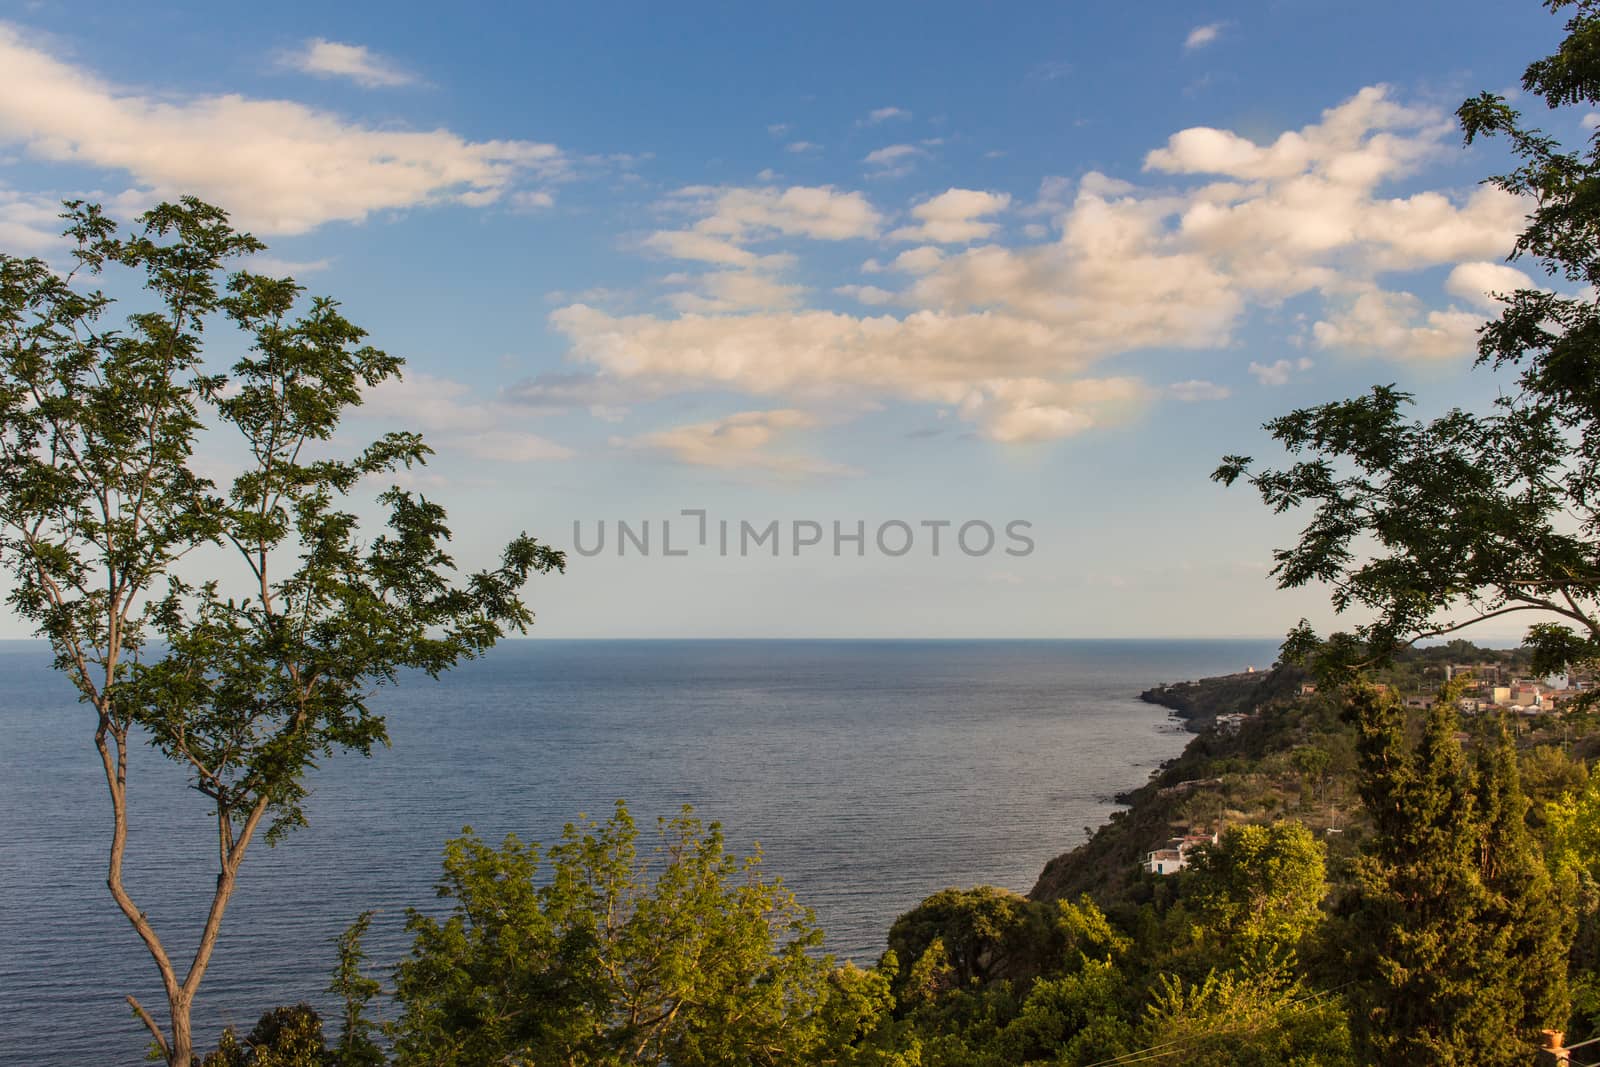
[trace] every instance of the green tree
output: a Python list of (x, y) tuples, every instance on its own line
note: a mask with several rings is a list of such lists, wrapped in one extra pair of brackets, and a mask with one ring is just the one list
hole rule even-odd
[(1548, 841), (1544, 853), (1553, 875), (1568, 870), (1600, 885), (1600, 775), (1591, 775), (1580, 789), (1572, 790), (1546, 803), (1543, 813)]
[(1302, 806), (1309, 806), (1309, 801), (1314, 798), (1314, 788), (1319, 785), (1325, 786), (1327, 773), (1331, 762), (1331, 757), (1328, 751), (1315, 745), (1306, 745), (1296, 748), (1290, 755), (1290, 762), (1302, 776)]
[(330, 1062), (338, 1067), (382, 1067), (385, 1059), (375, 1037), (381, 1027), (366, 1014), (371, 1001), (381, 993), (381, 983), (364, 972), (363, 966), (367, 958), (362, 942), (371, 924), (373, 911), (362, 912), (350, 927), (335, 939), (337, 963), (327, 991), (340, 996), (343, 1008), (339, 1041), (329, 1055)]
[(1322, 919), (1322, 902), (1327, 893), (1325, 849), (1308, 828), (1299, 822), (1285, 821), (1268, 826), (1250, 825), (1231, 828), (1222, 835), (1217, 845), (1199, 850), (1186, 877), (1185, 898), (1203, 929), (1202, 940), (1243, 958), (1270, 951), (1295, 949)]
[(275, 1008), (263, 1014), (248, 1036), (240, 1040), (232, 1026), (224, 1030), (217, 1049), (201, 1061), (202, 1067), (327, 1067), (336, 1061), (329, 1061), (320, 1016), (308, 1005), (302, 1003), (294, 1006)]
[(1448, 692), (1429, 711), (1417, 744), (1407, 742), (1404, 710), (1391, 698), (1364, 687), (1353, 694), (1352, 709), (1360, 733), (1361, 795), (1373, 823), (1371, 842), (1355, 863), (1355, 885), (1346, 903), (1356, 1024), (1374, 1062), (1384, 1064), (1518, 1064), (1528, 1060), (1537, 1029), (1566, 1020), (1565, 943), (1571, 936), (1569, 916), (1527, 840), (1522, 799), (1509, 739), (1501, 734), (1473, 768), (1456, 736), (1457, 722)]
[(1336, 993), (1309, 991), (1281, 966), (1235, 972), (1213, 972), (1197, 983), (1168, 977), (1157, 984), (1137, 1034), (1139, 1049), (1112, 1063), (1170, 1062), (1203, 1067), (1278, 1067), (1285, 1064), (1309, 1067), (1333, 1067), (1360, 1062), (1352, 1053), (1351, 1038), (1342, 1004)]
[(444, 920), (412, 912), (413, 950), (397, 971), (396, 995), (403, 1012), (393, 1030), (398, 1063), (446, 1067), (488, 1064), (667, 1064), (695, 1067), (725, 1064), (892, 1063), (889, 976), (879, 971), (862, 971), (817, 954), (822, 938), (809, 913), (780, 884), (762, 877), (758, 856), (742, 860), (728, 854), (718, 827), (704, 827), (688, 812), (661, 824), (658, 848), (641, 856), (634, 822), (621, 802), (611, 820), (570, 825), (547, 854), (510, 836), (497, 850), (469, 832), (447, 845), (440, 893), (454, 904)]
[[(1267, 430), (1298, 459), (1285, 469), (1252, 472), (1249, 456), (1227, 456), (1213, 477), (1227, 484), (1244, 477), (1276, 512), (1311, 509), (1297, 545), (1276, 552), (1274, 573), (1283, 588), (1326, 581), (1338, 610), (1356, 608), (1371, 616), (1350, 639), (1320, 647), (1304, 623), (1291, 637), (1290, 653), (1318, 652), (1326, 668), (1387, 660), (1397, 645), (1460, 630), (1486, 619), (1534, 613), (1527, 637), (1539, 672), (1600, 658), (1600, 299), (1600, 200), (1592, 192), (1600, 178), (1600, 139), (1573, 151), (1531, 126), (1500, 97), (1486, 93), (1464, 103), (1458, 112), (1468, 143), (1480, 137), (1503, 137), (1521, 164), (1492, 183), (1527, 199), (1532, 215), (1511, 256), (1534, 258), (1550, 277), (1587, 288), (1576, 295), (1530, 289), (1510, 293), (1503, 313), (1480, 332), (1478, 365), (1516, 375), (1485, 412), (1453, 411), (1424, 422), (1406, 416), (1409, 394), (1381, 385), (1363, 397), (1302, 409), (1268, 423)], [(1526, 67), (1523, 90), (1551, 106), (1600, 104), (1600, 0), (1545, 0), (1551, 11), (1571, 10), (1566, 37), (1555, 53)]]
[[(346, 502), (362, 483), (424, 460), (430, 452), (416, 434), (389, 433), (350, 458), (333, 458), (334, 434), (364, 389), (397, 375), (402, 361), (369, 346), (329, 298), (306, 301), (293, 281), (224, 268), (264, 246), (232, 228), (224, 212), (192, 198), (151, 209), (125, 238), (97, 206), (70, 201), (65, 215), (76, 269), (63, 276), (41, 261), (0, 254), (0, 557), (14, 581), (9, 603), (51, 643), (57, 663), (88, 707), (113, 819), (106, 885), (158, 968), (168, 1004), (167, 1030), (135, 999), (128, 998), (170, 1065), (191, 1067), (190, 1015), (248, 849), (259, 831), (271, 842), (303, 821), (304, 772), (338, 749), (368, 754), (386, 740), (384, 720), (369, 707), (370, 694), (408, 668), (437, 674), (532, 621), (518, 594), (530, 574), (562, 567), (562, 555), (522, 535), (509, 544), (498, 567), (456, 579), (441, 507), (395, 488), (380, 495), (388, 525), (367, 542)], [(191, 958), (177, 961), (123, 882), (132, 753), (146, 743), (184, 768), (215, 816), (216, 869), (195, 879), (209, 906)], [(142, 285), (143, 299), (120, 327), (108, 321), (115, 301), (86, 283), (106, 271), (127, 271)], [(232, 329), (246, 354), (225, 374), (204, 364), (203, 331)], [(225, 446), (244, 458), (232, 479), (216, 485), (195, 461), (203, 437), (212, 456)], [(230, 554), (207, 557), (204, 580), (192, 585), (181, 561), (208, 545)]]
[(1054, 906), (1035, 903), (1012, 891), (991, 886), (980, 886), (970, 889), (947, 889), (934, 894), (894, 921), (888, 936), (888, 945), (898, 959), (916, 964), (937, 942), (942, 967), (947, 965), (954, 989), (1004, 978), (1033, 977), (1045, 966), (1051, 953), (1052, 926), (1059, 920)]
[(1574, 1010), (1587, 1037), (1600, 1034), (1600, 775), (1591, 775), (1581, 786), (1543, 804), (1544, 842), (1543, 853), (1552, 878), (1572, 886), (1578, 917), (1569, 970)]

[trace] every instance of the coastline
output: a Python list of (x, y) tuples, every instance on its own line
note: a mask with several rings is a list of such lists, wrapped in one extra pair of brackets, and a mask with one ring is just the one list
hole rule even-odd
[(1232, 673), (1152, 686), (1138, 694), (1142, 702), (1164, 708), (1191, 736), (1179, 754), (1158, 766), (1142, 784), (1114, 797), (1120, 806), (1081, 845), (1049, 859), (1027, 896), (1033, 900), (1070, 899), (1084, 893), (1103, 901), (1119, 895), (1135, 878), (1139, 863), (1149, 846), (1168, 837), (1174, 820), (1193, 791), (1216, 784), (1214, 780), (1185, 779), (1182, 768), (1212, 755), (1222, 734), (1217, 725), (1224, 716), (1236, 723), (1244, 714), (1300, 686), (1302, 672), (1276, 665), (1266, 670), (1252, 668)]

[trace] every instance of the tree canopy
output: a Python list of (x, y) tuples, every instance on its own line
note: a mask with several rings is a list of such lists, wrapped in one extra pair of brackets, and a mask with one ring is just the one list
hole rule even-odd
[[(151, 209), (125, 237), (97, 205), (69, 201), (65, 215), (75, 269), (61, 274), (45, 261), (0, 254), (0, 560), (11, 573), (11, 607), (51, 642), (56, 663), (92, 710), (93, 736), (113, 810), (107, 886), (157, 965), (169, 1003), (169, 1031), (133, 1002), (170, 1064), (191, 1067), (189, 1017), (247, 850), (259, 831), (272, 842), (303, 821), (304, 774), (317, 761), (341, 749), (367, 754), (387, 738), (370, 696), (406, 668), (437, 674), (531, 624), (519, 592), (531, 574), (562, 568), (563, 555), (523, 534), (511, 540), (495, 567), (457, 576), (442, 506), (396, 487), (378, 494), (387, 521), (380, 533), (365, 533), (349, 501), (364, 484), (424, 461), (431, 452), (416, 433), (391, 432), (343, 459), (334, 445), (343, 418), (369, 388), (398, 375), (402, 360), (373, 347), (329, 298), (307, 299), (295, 281), (228, 268), (265, 246), (231, 226), (223, 210), (191, 198)], [(183, 768), (214, 814), (216, 870), (197, 879), (197, 890), (210, 903), (193, 957), (181, 968), (122, 880), (131, 754), (143, 741)], [(130, 273), (139, 291), (122, 326), (110, 321), (118, 302), (89, 283), (112, 271)], [(227, 369), (207, 362), (206, 333), (231, 330), (246, 354)], [(230, 478), (212, 474), (229, 454), (243, 457)], [(186, 561), (217, 549), (202, 569)]]
[[(1467, 141), (1502, 137), (1521, 164), (1490, 182), (1526, 200), (1531, 215), (1510, 257), (1536, 260), (1553, 286), (1504, 294), (1504, 311), (1480, 331), (1478, 366), (1514, 377), (1484, 411), (1451, 410), (1427, 421), (1406, 414), (1414, 397), (1388, 384), (1363, 396), (1295, 411), (1267, 424), (1268, 432), (1296, 458), (1288, 467), (1256, 471), (1248, 456), (1226, 456), (1213, 477), (1227, 484), (1245, 478), (1275, 512), (1310, 509), (1298, 543), (1275, 553), (1275, 575), (1283, 588), (1326, 581), (1336, 610), (1358, 609), (1367, 617), (1350, 638), (1322, 647), (1324, 665), (1335, 668), (1386, 659), (1398, 644), (1450, 633), (1482, 621), (1512, 615), (1532, 616), (1526, 639), (1542, 672), (1600, 658), (1600, 298), (1593, 287), (1600, 281), (1600, 138), (1572, 150), (1531, 125), (1501, 97), (1487, 92), (1465, 102), (1457, 112)], [(1522, 89), (1552, 107), (1600, 102), (1600, 4), (1593, 0), (1545, 0), (1552, 11), (1570, 11), (1566, 37), (1556, 52), (1527, 66)], [(1291, 655), (1317, 649), (1316, 636), (1303, 626), (1291, 636)]]
[(496, 849), (469, 831), (447, 845), (440, 894), (452, 903), (447, 918), (411, 912), (412, 954), (398, 968), (395, 993), (402, 1012), (393, 1029), (396, 1063), (449, 1067), (491, 1063), (672, 1065), (892, 1063), (893, 1055), (877, 1043), (891, 1001), (887, 974), (838, 965), (819, 952), (822, 935), (809, 912), (779, 883), (763, 876), (758, 855), (741, 859), (728, 852), (719, 827), (703, 825), (689, 810), (659, 824), (655, 849), (640, 849), (638, 829), (621, 801), (610, 820), (569, 824), (558, 843), (545, 850), (510, 836)]

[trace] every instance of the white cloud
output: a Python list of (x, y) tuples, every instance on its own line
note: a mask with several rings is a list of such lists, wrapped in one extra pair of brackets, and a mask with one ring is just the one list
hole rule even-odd
[(1475, 351), (1478, 330), (1485, 322), (1482, 314), (1453, 308), (1446, 310), (1426, 310), (1419, 299), (1409, 292), (1391, 292), (1373, 288), (1361, 293), (1313, 325), (1313, 337), (1319, 347), (1365, 354), (1403, 354), (1413, 359), (1434, 360), (1463, 357)]
[(887, 290), (872, 285), (844, 285), (836, 287), (833, 291), (840, 295), (852, 298), (863, 304), (874, 306), (887, 304), (893, 301), (895, 294)]
[(1124, 378), (1091, 381), (1046, 379), (1089, 362), (1071, 332), (1016, 316), (990, 313), (953, 315), (923, 310), (899, 319), (888, 315), (864, 318), (824, 311), (767, 312), (732, 316), (686, 315), (670, 321), (649, 316), (614, 317), (581, 304), (552, 312), (551, 323), (572, 341), (572, 356), (618, 378), (651, 380), (666, 390), (708, 385), (762, 395), (800, 395), (858, 400), (864, 391), (954, 407), (995, 440), (1037, 440), (1052, 433), (1065, 436), (1118, 417), (1140, 394), (1136, 381)]
[(874, 109), (863, 119), (859, 121), (857, 125), (876, 125), (888, 121), (910, 119), (913, 114), (909, 111), (898, 107), (891, 106)]
[(24, 193), (0, 187), (0, 249), (13, 254), (41, 253), (60, 245), (63, 222), (59, 217), (63, 209), (60, 200), (46, 196)]
[(1252, 361), (1249, 365), (1248, 370), (1260, 384), (1268, 386), (1282, 386), (1288, 384), (1296, 372), (1310, 369), (1314, 362), (1306, 357), (1293, 362), (1287, 359), (1280, 359), (1270, 364), (1263, 364)]
[(413, 131), (371, 127), (291, 101), (250, 99), (236, 94), (210, 96), (148, 95), (115, 87), (26, 43), (15, 29), (0, 23), (0, 144), (21, 145), (34, 159), (126, 172), (149, 199), (193, 193), (228, 208), (241, 225), (262, 233), (298, 234), (330, 221), (360, 221), (378, 212), (449, 202), (479, 207), (501, 200), (529, 179), (546, 179), (562, 174), (568, 162), (556, 146), (524, 141), (469, 141), (447, 130)]
[(759, 309), (787, 309), (799, 306), (806, 290), (803, 286), (782, 283), (755, 271), (725, 270), (701, 275), (694, 279), (695, 291), (678, 292), (669, 297), (669, 303), (681, 312), (720, 313)]
[(466, 384), (420, 372), (412, 372), (398, 378), (391, 378), (364, 392), (361, 413), (376, 416), (432, 432), (478, 430), (495, 421), (496, 416), (488, 405), (471, 400), (472, 388)]
[(529, 432), (513, 430), (492, 430), (455, 436), (446, 444), (478, 459), (511, 463), (522, 463), (538, 461), (567, 459), (574, 455), (571, 449)]
[(773, 450), (771, 446), (781, 437), (793, 431), (815, 427), (817, 419), (795, 408), (743, 412), (718, 419), (679, 427), (631, 438), (612, 438), (613, 446), (654, 452), (686, 465), (731, 470), (755, 471), (786, 478), (802, 478), (836, 476), (851, 473), (847, 468)]
[(1459, 298), (1476, 305), (1485, 312), (1498, 313), (1502, 303), (1493, 294), (1509, 295), (1519, 290), (1539, 289), (1532, 278), (1524, 272), (1503, 263), (1478, 261), (1459, 264), (1453, 269), (1445, 281), (1445, 290)]
[(789, 143), (785, 146), (787, 152), (799, 154), (819, 151), (822, 147), (821, 145), (813, 142), (802, 140)]
[(791, 256), (779, 254), (765, 256), (759, 255), (727, 238), (696, 230), (660, 231), (645, 238), (643, 245), (673, 258), (730, 266), (779, 270), (793, 261)]
[(410, 373), (401, 378), (393, 378), (365, 391), (360, 414), (425, 432), (431, 445), (443, 452), (457, 452), (479, 459), (515, 463), (569, 458), (573, 450), (510, 424), (526, 416), (511, 405), (499, 402), (484, 402), (473, 397), (473, 389), (466, 384), (422, 373)]
[(676, 258), (738, 268), (778, 271), (792, 263), (792, 256), (784, 253), (758, 254), (745, 246), (750, 243), (788, 237), (835, 241), (876, 236), (881, 226), (881, 216), (861, 193), (841, 191), (831, 186), (751, 187), (695, 187), (678, 190), (665, 205), (668, 209), (692, 211), (700, 216), (689, 229), (659, 231), (644, 239), (644, 246)]
[(281, 277), (286, 276), (298, 279), (310, 274), (322, 272), (330, 268), (333, 261), (329, 258), (294, 261), (268, 255), (254, 255), (248, 262), (248, 269), (255, 273)]
[(1213, 43), (1218, 39), (1225, 24), (1219, 22), (1197, 26), (1192, 29), (1186, 37), (1183, 48), (1187, 51), (1191, 51), (1203, 48)]
[(544, 190), (524, 190), (511, 194), (509, 201), (512, 206), (521, 210), (532, 211), (547, 209), (554, 205), (554, 195)]
[(734, 187), (709, 188), (695, 186), (681, 192), (677, 201), (705, 213), (694, 229), (743, 241), (769, 235), (797, 236), (817, 240), (843, 240), (876, 236), (881, 222), (878, 212), (860, 192), (841, 191), (832, 186), (792, 186), (785, 189)]
[(916, 275), (928, 274), (937, 269), (945, 261), (945, 253), (937, 247), (927, 245), (901, 252), (890, 264), (890, 268), (898, 272)]
[[(1105, 368), (1105, 362), (1138, 350), (1202, 350), (1229, 347), (1249, 315), (1297, 298), (1309, 306), (1309, 340), (1317, 346), (1403, 359), (1437, 358), (1467, 352), (1480, 315), (1454, 306), (1432, 308), (1397, 288), (1389, 276), (1485, 262), (1509, 250), (1527, 206), (1497, 190), (1391, 193), (1388, 185), (1421, 169), (1454, 137), (1443, 115), (1394, 103), (1383, 88), (1372, 88), (1325, 112), (1318, 121), (1261, 145), (1225, 130), (1182, 130), (1146, 159), (1154, 180), (1137, 184), (1090, 172), (1075, 182), (1048, 180), (1023, 214), (1048, 228), (1035, 240), (1001, 244), (994, 214), (1012, 206), (998, 194), (956, 189), (910, 208), (914, 223), (890, 235), (924, 242), (888, 261), (868, 260), (861, 270), (898, 283), (834, 289), (870, 306), (852, 315), (800, 305), (741, 313), (615, 316), (581, 304), (556, 310), (551, 324), (568, 338), (571, 358), (604, 376), (672, 392), (709, 389), (811, 404), (890, 398), (951, 411), (993, 440), (1023, 441), (1062, 437), (1126, 417), (1157, 391)], [(750, 256), (752, 242), (776, 227), (706, 221), (723, 215), (718, 191), (698, 191), (705, 217), (692, 228)], [(1494, 278), (1471, 266), (1453, 274), (1448, 293), (1476, 308)], [(1179, 399), (1219, 398), (1224, 387), (1197, 378), (1158, 390)], [(1310, 365), (1285, 359), (1249, 368), (1262, 382), (1286, 382)], [(864, 236), (881, 232), (875, 211), (871, 226), (859, 220), (845, 231)], [(904, 307), (893, 316), (870, 307)]]
[(1167, 390), (1179, 400), (1188, 403), (1226, 399), (1231, 396), (1231, 389), (1207, 380), (1192, 379), (1170, 384)]
[(1143, 384), (1132, 378), (1088, 378), (1062, 382), (1039, 379), (1024, 379), (990, 382), (963, 403), (963, 414), (982, 423), (983, 437), (1002, 443), (1036, 442), (1073, 436), (1098, 426), (1118, 422), (1146, 397)]
[(872, 151), (862, 160), (872, 171), (872, 177), (898, 177), (909, 173), (914, 169), (917, 159), (928, 155), (924, 149), (910, 144), (895, 144)]
[(896, 239), (910, 241), (928, 241), (940, 243), (964, 243), (987, 238), (1000, 227), (997, 223), (980, 221), (983, 217), (1004, 211), (1010, 204), (1010, 195), (982, 191), (952, 188), (910, 209), (912, 216), (918, 220), (918, 225), (898, 229), (890, 235)]
[(284, 62), (295, 69), (318, 76), (347, 78), (364, 87), (372, 88), (404, 86), (416, 82), (414, 76), (363, 46), (330, 41), (322, 38), (312, 38), (296, 51), (285, 56)]

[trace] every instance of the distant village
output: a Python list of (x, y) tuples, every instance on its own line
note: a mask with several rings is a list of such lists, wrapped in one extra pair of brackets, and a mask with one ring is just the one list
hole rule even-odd
[[(1567, 674), (1538, 678), (1519, 676), (1512, 667), (1500, 663), (1482, 662), (1443, 665), (1444, 681), (1458, 684), (1457, 708), (1464, 715), (1499, 713), (1528, 716), (1556, 713), (1575, 700), (1594, 693), (1598, 682), (1595, 671), (1573, 671)], [(1143, 866), (1151, 874), (1169, 876), (1187, 868), (1197, 848), (1217, 843), (1217, 830), (1208, 833), (1196, 830), (1171, 838), (1146, 853)], [(1216, 714), (1212, 728), (1221, 734), (1235, 733), (1251, 716), (1245, 713)], [(1398, 693), (1407, 707), (1428, 707), (1438, 698), (1433, 693)], [(1304, 682), (1298, 692), (1303, 697), (1316, 693), (1316, 685)], [(1213, 780), (1185, 783), (1172, 789), (1212, 784)], [(1232, 678), (1246, 678), (1257, 675), (1254, 667)], [(1389, 684), (1374, 685), (1380, 693), (1396, 690)], [(1196, 684), (1188, 682), (1162, 688), (1175, 689)]]

